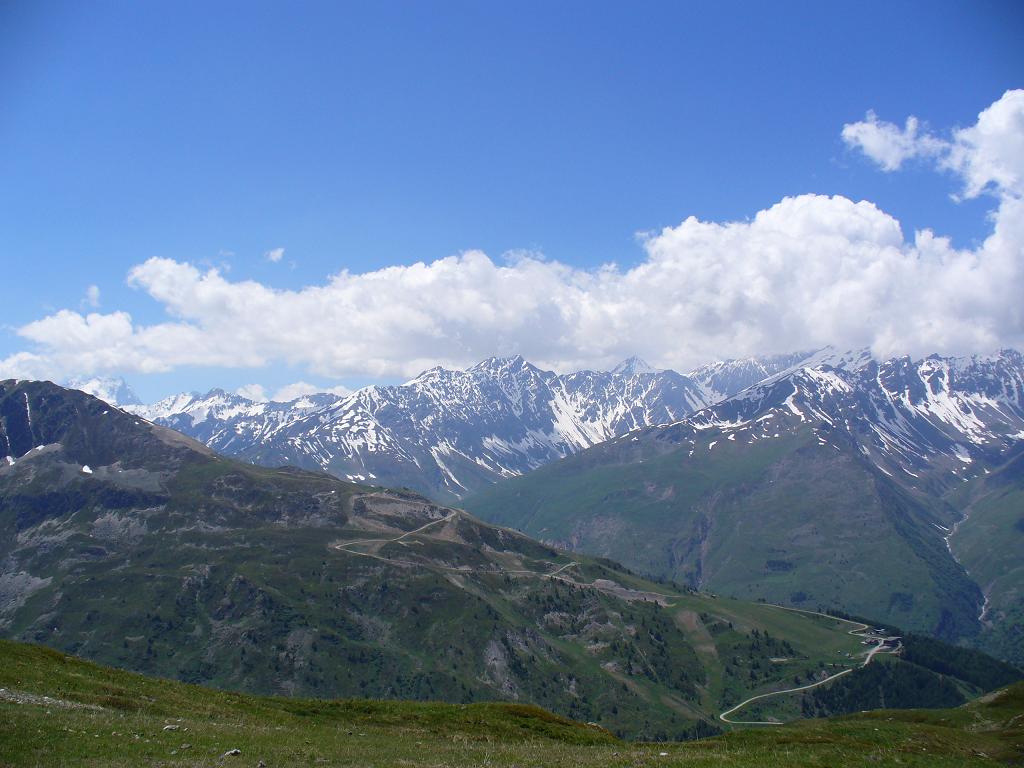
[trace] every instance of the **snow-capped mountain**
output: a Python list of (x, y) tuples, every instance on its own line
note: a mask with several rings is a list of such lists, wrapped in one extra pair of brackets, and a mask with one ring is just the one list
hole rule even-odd
[(1006, 450), (1024, 438), (1024, 356), (1011, 349), (990, 356), (952, 357), (931, 356), (917, 361), (905, 356), (878, 362), (867, 350), (839, 354), (825, 349), (726, 400), (696, 413), (671, 429), (677, 432), (688, 430), (699, 432), (713, 427), (728, 431), (734, 440), (769, 439), (812, 423), (822, 441), (847, 439), (880, 470), (916, 487), (939, 491), (953, 481), (962, 481), (1005, 459)]
[(196, 393), (173, 395), (152, 405), (127, 407), (126, 410), (194, 437), (222, 453), (233, 455), (243, 452), (250, 444), (267, 438), (277, 430), (306, 414), (333, 403), (339, 398), (335, 395), (324, 393), (303, 396), (289, 402), (257, 401), (219, 389), (214, 389), (202, 395)]
[(108, 403), (119, 407), (124, 406), (133, 406), (142, 405), (141, 401), (123, 379), (119, 377), (95, 377), (91, 378), (76, 378), (68, 380), (65, 385), (68, 388), (82, 391)]
[(632, 356), (614, 367), (610, 373), (627, 376), (646, 373), (658, 373), (659, 371), (637, 356)]
[(686, 375), (654, 369), (633, 357), (608, 372), (584, 371), (562, 375), (540, 369), (520, 358), (490, 358), (466, 370), (431, 369), (400, 386), (371, 386), (345, 396), (313, 394), (288, 403), (259, 402), (221, 391), (173, 396), (150, 406), (130, 406), (128, 410), (197, 438), (217, 451), (267, 465), (287, 464), (328, 472), (347, 479), (394, 487), (407, 486), (445, 500), (459, 499), (504, 478), (515, 476), (639, 428), (682, 422), (676, 430), (723, 426), (763, 433), (772, 414), (795, 426), (812, 417), (850, 433), (864, 454), (890, 473), (928, 474), (942, 456), (944, 471), (963, 478), (976, 458), (998, 454), (1023, 434), (1020, 354), (1009, 351), (987, 358), (943, 358), (876, 360), (868, 350), (840, 351), (828, 347), (814, 352), (717, 362)]
[(717, 403), (769, 378), (817, 357), (831, 354), (831, 347), (818, 352), (805, 352), (719, 361), (700, 367), (687, 375), (699, 384), (708, 403)]
[[(464, 502), (472, 513), (556, 544), (615, 559), (636, 569), (728, 594), (802, 606), (829, 605), (956, 640), (971, 638), (986, 644), (999, 616), (1023, 615), (1018, 583), (1002, 577), (1019, 566), (1019, 496), (1006, 495), (1020, 486), (1020, 464), (1011, 463), (1024, 452), (1024, 356), (1010, 349), (990, 356), (875, 359), (869, 352), (825, 350), (814, 353), (736, 394), (673, 423), (620, 436), (572, 457), (487, 489)], [(1007, 543), (1000, 565), (983, 567), (991, 535)], [(1001, 635), (1009, 645), (1019, 632), (1020, 623)], [(739, 360), (730, 373), (751, 367)]]
[(312, 395), (289, 403), (257, 402), (216, 389), (204, 395), (176, 395), (151, 406), (131, 407), (133, 412), (199, 439), (215, 450), (266, 465), (288, 464), (327, 471), (344, 478), (390, 486), (408, 486), (440, 498), (454, 498), (637, 428), (671, 423), (709, 404), (698, 384), (673, 371), (656, 371), (637, 359), (627, 360), (611, 372), (584, 371), (563, 375), (539, 369), (519, 357), (488, 359), (466, 370), (429, 369), (401, 386), (371, 386), (346, 396)]

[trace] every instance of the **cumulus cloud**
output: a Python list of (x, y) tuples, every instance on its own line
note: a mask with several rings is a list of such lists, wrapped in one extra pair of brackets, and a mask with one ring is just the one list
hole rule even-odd
[(979, 114), (977, 122), (971, 127), (954, 130), (948, 140), (926, 133), (920, 133), (917, 117), (908, 117), (902, 130), (892, 123), (881, 121), (871, 110), (864, 121), (844, 125), (841, 136), (848, 146), (861, 151), (886, 171), (898, 170), (905, 160), (917, 157), (934, 158), (939, 167), (951, 170), (960, 176), (964, 184), (962, 198), (973, 198), (987, 191), (999, 196), (1021, 196), (1024, 192), (1024, 90), (1011, 90)]
[(281, 261), (284, 255), (285, 251), (284, 247), (280, 247), (267, 251), (264, 255), (267, 260), (273, 263), (277, 263)]
[(90, 308), (98, 308), (100, 304), (100, 288), (96, 285), (89, 285), (86, 291), (85, 302)]
[(998, 101), (980, 113), (977, 123), (973, 126), (955, 131), (942, 165), (961, 175), (965, 184), (963, 196), (969, 198), (988, 191), (1000, 196), (1024, 196), (1024, 90), (1007, 91)]
[(903, 129), (892, 123), (880, 121), (874, 111), (868, 111), (865, 120), (844, 125), (841, 134), (844, 141), (849, 147), (861, 150), (885, 171), (897, 171), (905, 161), (914, 157), (936, 155), (944, 152), (946, 145), (931, 135), (919, 133), (919, 120), (912, 116), (907, 118)]
[[(409, 376), (433, 365), (465, 366), (488, 356), (518, 353), (557, 370), (607, 366), (634, 352), (658, 366), (685, 370), (714, 358), (784, 351), (828, 344), (873, 347), (877, 354), (963, 353), (1024, 344), (1024, 204), (1021, 199), (1024, 92), (1012, 90), (980, 114), (976, 125), (952, 132), (939, 149), (889, 148), (862, 137), (857, 145), (884, 167), (925, 155), (960, 178), (962, 196), (991, 195), (995, 202), (991, 234), (975, 249), (956, 249), (950, 240), (925, 229), (907, 236), (897, 220), (870, 202), (822, 195), (789, 196), (745, 221), (722, 223), (691, 218), (643, 239), (644, 259), (634, 268), (578, 269), (528, 253), (499, 262), (476, 250), (429, 262), (362, 273), (338, 272), (319, 285), (284, 291), (255, 281), (229, 280), (222, 271), (154, 257), (132, 268), (127, 280), (163, 306), (167, 321), (143, 326), (123, 312), (81, 314), (64, 310), (18, 329), (33, 348), (0, 361), (0, 375), (82, 375), (105, 371), (165, 371), (180, 366), (260, 367), (283, 362), (324, 378)], [(899, 141), (922, 141), (916, 122), (897, 130)], [(303, 390), (297, 389), (274, 393), (275, 400)]]

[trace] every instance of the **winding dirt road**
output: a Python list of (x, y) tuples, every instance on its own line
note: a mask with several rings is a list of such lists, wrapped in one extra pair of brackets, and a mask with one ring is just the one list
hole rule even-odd
[[(830, 682), (854, 671), (857, 667), (851, 667), (821, 680), (807, 685), (756, 695), (721, 713), (719, 719), (727, 723), (735, 725), (783, 725), (784, 723), (776, 721), (736, 721), (728, 717), (752, 702), (768, 698), (812, 689)], [(854, 629), (849, 630), (848, 634), (863, 637), (870, 627), (866, 624), (841, 618), (820, 612), (797, 609), (786, 606), (768, 604), (776, 608), (811, 615), (821, 616), (832, 620), (854, 625)], [(876, 644), (867, 654), (861, 667), (867, 666), (877, 653), (896, 653), (899, 649), (900, 636), (876, 638)], [(895, 641), (897, 646), (889, 648), (889, 641)]]
[[(336, 551), (378, 560), (382, 562), (414, 567), (420, 567), (461, 574), (478, 573), (524, 575), (559, 580), (577, 586), (587, 586), (559, 575), (566, 570), (579, 564), (574, 561), (561, 565), (551, 572), (545, 572), (530, 570), (506, 569), (497, 570), (476, 568), (465, 566), (460, 567), (446, 566), (434, 563), (425, 563), (386, 557), (369, 552), (365, 552), (350, 548), (357, 545), (374, 544), (383, 545), (398, 542), (438, 524), (449, 522), (459, 514), (459, 510), (452, 510), (444, 517), (433, 520), (419, 527), (392, 538), (355, 540), (333, 545)], [(549, 565), (555, 566), (556, 562)]]
[[(579, 587), (590, 587), (600, 591), (615, 592), (596, 583), (587, 584), (562, 576), (565, 571), (579, 564), (574, 561), (564, 564), (549, 572), (513, 569), (498, 570), (448, 566), (390, 558), (351, 548), (358, 545), (375, 544), (382, 545), (401, 541), (433, 526), (451, 521), (460, 513), (453, 509), (449, 514), (392, 538), (355, 540), (334, 545), (336, 551), (406, 566), (430, 568), (460, 574), (477, 573), (522, 575), (561, 581)], [(854, 671), (857, 667), (850, 667), (816, 682), (801, 686), (756, 695), (719, 714), (720, 721), (734, 725), (783, 725), (777, 721), (747, 721), (733, 720), (729, 716), (753, 702), (768, 698), (809, 690), (831, 682)], [(803, 614), (818, 616), (852, 625), (848, 633), (855, 636), (863, 637), (870, 627), (866, 624), (822, 613), (773, 604), (766, 604), (771, 607)], [(896, 653), (899, 649), (899, 637), (877, 638), (876, 644), (867, 654), (861, 667), (867, 666), (877, 653)], [(637, 593), (666, 598), (671, 596), (657, 593)], [(889, 647), (889, 641), (897, 641), (897, 647)]]

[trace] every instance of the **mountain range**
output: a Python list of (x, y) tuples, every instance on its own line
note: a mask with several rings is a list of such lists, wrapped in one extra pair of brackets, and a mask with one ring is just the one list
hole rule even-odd
[[(85, 394), (46, 382), (3, 381), (0, 389), (0, 634), (150, 675), (248, 692), (292, 697), (410, 699), (464, 703), (499, 700), (536, 704), (625, 738), (655, 740), (701, 738), (735, 726), (738, 717), (771, 723), (875, 708), (954, 706), (1021, 677), (1021, 670), (983, 654), (846, 617), (733, 598), (646, 579), (609, 560), (568, 552), (412, 493), (359, 485), (295, 467), (266, 468), (223, 457), (197, 441)], [(971, 496), (979, 506), (995, 502), (1013, 472), (1005, 469)], [(24, 667), (0, 693), (0, 706), (36, 701), (23, 691)], [(131, 696), (119, 687), (104, 686), (99, 709), (130, 707)], [(547, 466), (565, 465), (597, 448)]]
[[(216, 450), (259, 465), (287, 465), (325, 471), (352, 481), (414, 489), (442, 502), (462, 504), (487, 519), (517, 528), (552, 544), (615, 559), (648, 574), (743, 597), (850, 610), (955, 640), (972, 642), (1022, 662), (1021, 582), (986, 570), (985, 547), (967, 544), (984, 523), (972, 510), (988, 508), (996, 478), (1018, 477), (1002, 467), (1024, 443), (1024, 363), (1012, 349), (988, 356), (877, 359), (868, 350), (826, 350), (713, 363), (684, 375), (629, 358), (610, 372), (585, 371), (563, 375), (541, 370), (520, 358), (491, 358), (464, 371), (433, 368), (401, 386), (371, 386), (347, 396), (319, 394), (286, 403), (256, 402), (220, 391), (172, 397), (151, 406), (125, 406), (134, 413), (192, 436)], [(1011, 561), (1020, 562), (1017, 521), (1012, 503), (998, 531)]]
[(1024, 437), (1024, 420), (1021, 416), (1021, 357), (1011, 350), (986, 358), (875, 359), (866, 349), (840, 353), (830, 348), (813, 352), (717, 362), (685, 374), (655, 369), (633, 357), (608, 372), (583, 371), (562, 375), (537, 368), (521, 358), (490, 358), (466, 370), (429, 369), (402, 386), (369, 386), (349, 395), (313, 394), (287, 402), (260, 402), (220, 390), (171, 396), (152, 405), (141, 405), (122, 381), (98, 379), (75, 386), (145, 418), (194, 437), (219, 452), (265, 466), (289, 465), (328, 472), (344, 479), (393, 487), (408, 487), (443, 501), (457, 501), (504, 479), (525, 474), (545, 464), (640, 429), (677, 423), (692, 415), (695, 428), (757, 417), (765, 408), (764, 397), (791, 387), (811, 418), (835, 419), (838, 410), (874, 436), (858, 444), (879, 469), (908, 478), (923, 474), (922, 490), (946, 490), (950, 477), (933, 473), (937, 461), (960, 479), (997, 463), (1010, 444)]
[[(535, 702), (631, 736), (680, 738), (714, 731), (714, 713), (752, 687), (771, 685), (797, 671), (812, 675), (820, 662), (841, 663), (860, 647), (834, 619), (796, 616), (754, 604), (721, 603), (645, 581), (608, 562), (570, 555), (413, 494), (370, 488), (294, 468), (268, 469), (220, 457), (204, 445), (82, 393), (44, 382), (0, 381), (0, 561), (0, 630), (6, 636), (50, 646), (137, 671), (254, 692), (325, 697), (353, 696), (468, 701), (497, 698)], [(786, 669), (764, 663), (757, 677), (724, 677), (717, 654), (696, 648), (697, 627), (676, 620), (676, 610), (733, 625), (718, 639), (723, 656), (754, 659), (787, 651), (799, 659)], [(780, 640), (767, 646), (751, 633), (770, 627)]]
[(994, 525), (985, 507), (997, 498), (1004, 507), (995, 545), (1019, 568), (1024, 539), (1014, 527), (1022, 511), (1007, 500), (1020, 483), (1020, 470), (1002, 469), (1024, 446), (1024, 361), (1019, 353), (1009, 350), (988, 357), (877, 360), (865, 353), (819, 353), (728, 398), (669, 425), (638, 430), (496, 486), (464, 501), (467, 507), (484, 518), (515, 527), (550, 542), (617, 559), (644, 572), (751, 599), (761, 598), (793, 604), (838, 607), (954, 640), (992, 642), (1020, 659), (1023, 645), (1004, 636), (1020, 637), (1020, 580), (992, 572), (987, 546), (966, 546), (984, 526)]
[(284, 403), (256, 401), (217, 389), (207, 392), (175, 395), (148, 406), (141, 405), (122, 381), (101, 379), (68, 384), (151, 420), (196, 438), (221, 453), (266, 466), (288, 465), (328, 472), (344, 479), (393, 487), (408, 487), (449, 504), (484, 488), (638, 428), (671, 423), (808, 358), (808, 353), (714, 363), (687, 374), (655, 369), (636, 357), (625, 360), (609, 372), (583, 371), (562, 375), (537, 368), (520, 357), (490, 358), (466, 370), (431, 369), (400, 386), (369, 386), (349, 395), (315, 394)]
[[(368, 488), (296, 468), (267, 469), (221, 457), (199, 442), (82, 393), (45, 382), (0, 382), (0, 545), (0, 633), (138, 671), (251, 692), (326, 697), (355, 696), (466, 701), (497, 698), (538, 702), (581, 719), (603, 718), (607, 726), (623, 733), (684, 736), (694, 728), (709, 728), (713, 714), (700, 708), (705, 667), (683, 630), (663, 611), (654, 586), (608, 564), (566, 554), (413, 494)], [(817, 639), (845, 644), (824, 621)], [(648, 699), (672, 701), (670, 707), (652, 713)]]
[[(719, 714), (750, 696), (841, 673), (833, 699), (805, 701), (818, 714), (881, 705), (880, 692), (906, 706), (950, 705), (1017, 678), (1020, 671), (979, 654), (908, 637), (901, 641), (916, 661), (867, 662), (887, 641), (861, 639), (867, 625), (830, 616), (711, 595), (641, 578), (613, 562), (563, 551), (409, 492), (357, 485), (321, 473), (292, 468), (267, 469), (219, 456), (197, 441), (81, 393), (46, 382), (3, 381), (0, 389), (0, 633), (139, 672), (257, 693), (330, 697), (410, 698), (462, 702), (499, 699), (537, 703), (578, 720), (593, 721), (623, 736), (648, 739), (685, 738), (716, 732)], [(799, 698), (782, 705), (780, 717), (800, 712)]]

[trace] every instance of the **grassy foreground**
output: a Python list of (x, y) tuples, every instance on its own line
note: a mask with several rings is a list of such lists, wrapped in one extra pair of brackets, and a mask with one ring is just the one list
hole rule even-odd
[(764, 766), (945, 766), (1018, 764), (1024, 761), (1024, 683), (954, 710), (881, 711), (837, 719), (806, 721), (781, 727), (734, 732), (718, 738), (675, 744), (638, 744), (619, 741), (601, 729), (562, 718), (535, 707), (495, 703), (464, 705), (363, 701), (329, 701), (258, 697), (227, 693), (106, 668), (44, 648), (0, 641), (0, 766), (259, 766), (423, 766)]

